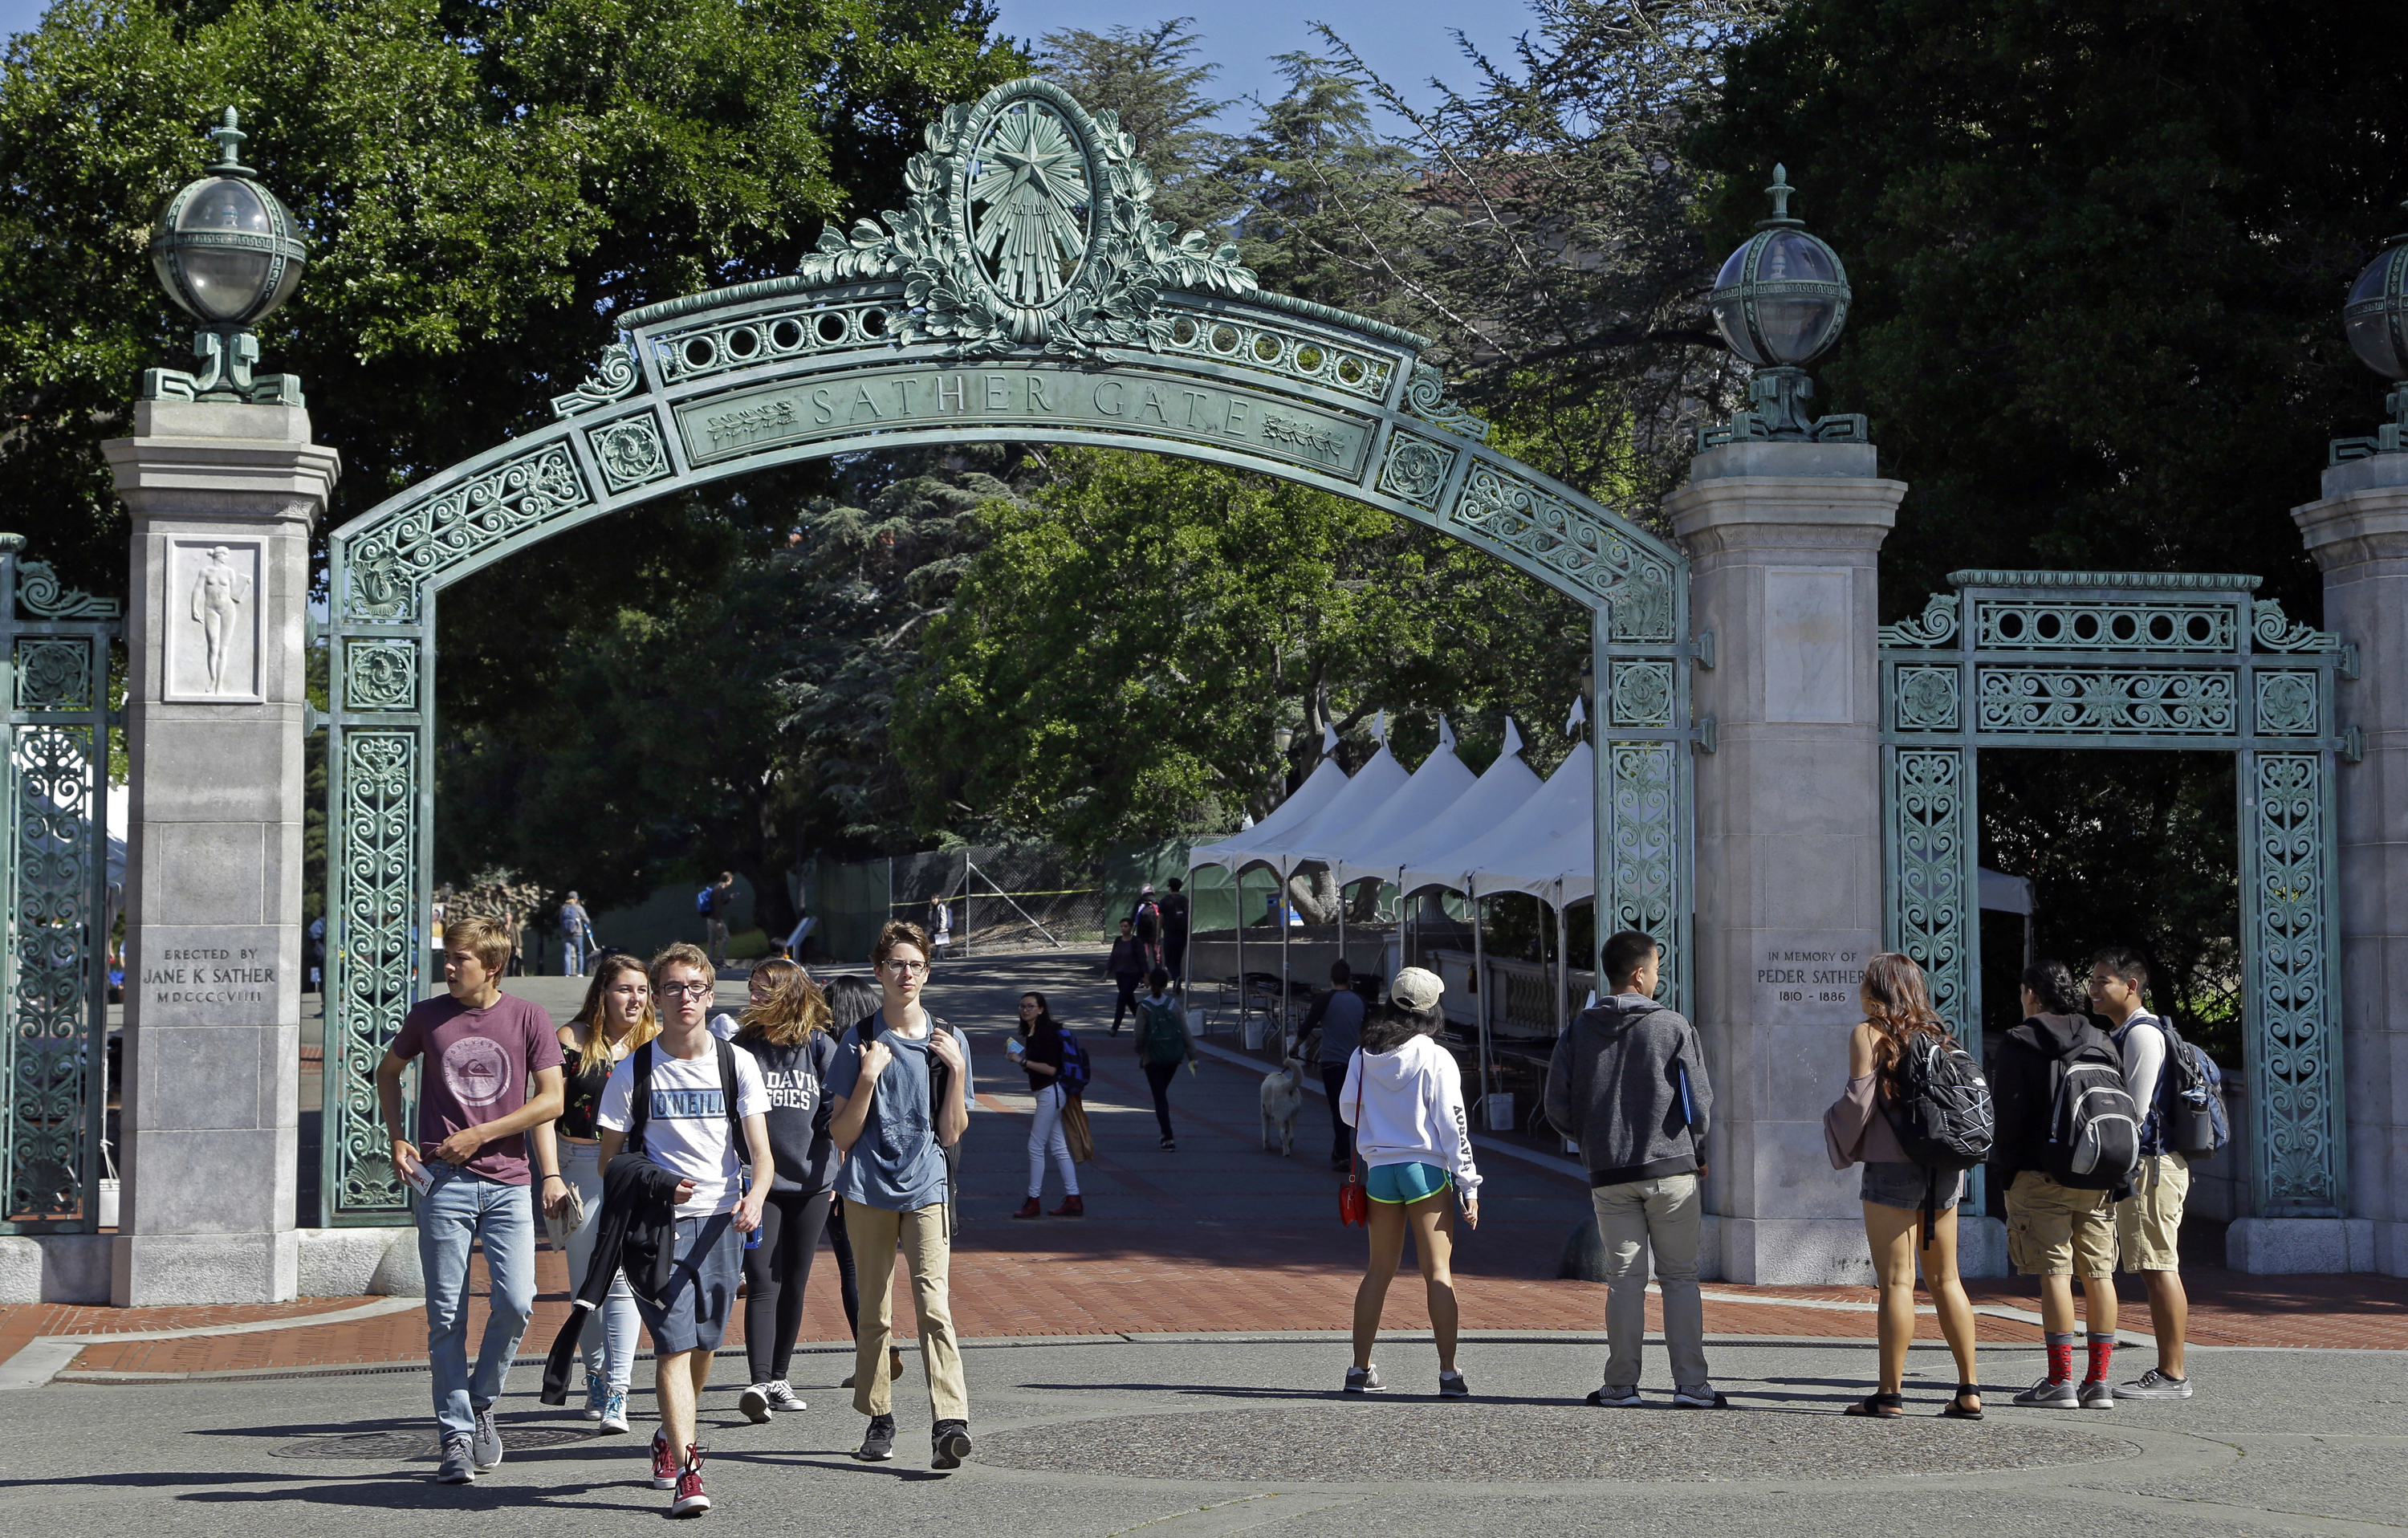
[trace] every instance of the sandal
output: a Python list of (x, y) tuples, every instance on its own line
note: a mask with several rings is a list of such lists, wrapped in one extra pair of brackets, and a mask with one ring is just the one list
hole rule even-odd
[(1900, 1418), (1903, 1414), (1903, 1397), (1899, 1392), (1868, 1394), (1862, 1401), (1847, 1406), (1844, 1412), (1847, 1416), (1875, 1418)]
[(1969, 1398), (1978, 1400), (1980, 1393), (1978, 1384), (1958, 1384), (1951, 1400), (1939, 1413), (1940, 1417), (1979, 1421), (1984, 1418), (1984, 1410), (1978, 1402), (1969, 1408), (1964, 1401)]

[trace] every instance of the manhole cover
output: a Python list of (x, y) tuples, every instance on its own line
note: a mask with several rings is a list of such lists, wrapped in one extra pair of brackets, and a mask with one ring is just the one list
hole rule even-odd
[[(327, 1459), (387, 1461), (433, 1460), (439, 1455), (435, 1432), (423, 1430), (365, 1432), (313, 1439), (289, 1445), (273, 1450), (272, 1456), (283, 1458)], [(502, 1428), (502, 1438), (506, 1450), (523, 1451), (593, 1440), (590, 1431), (553, 1427)]]
[(1993, 1421), (1975, 1424), (1923, 1418), (1877, 1425), (1835, 1416), (1586, 1409), (1472, 1403), (1454, 1406), (1340, 1405), (1140, 1416), (991, 1434), (980, 1440), (981, 1461), (1021, 1469), (1079, 1473), (1103, 1467), (1135, 1477), (1344, 1482), (1574, 1480), (1641, 1482), (1790, 1478), (1821, 1481), (2007, 1471), (2120, 1459), (2137, 1454), (2135, 1445), (2114, 1438)]

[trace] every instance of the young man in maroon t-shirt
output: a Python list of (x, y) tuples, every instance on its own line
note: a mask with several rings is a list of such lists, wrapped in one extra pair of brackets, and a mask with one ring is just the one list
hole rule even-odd
[[(423, 1000), (410, 1010), (375, 1075), (396, 1171), (416, 1192), (418, 1233), (424, 1285), (434, 1403), (442, 1441), (437, 1482), (466, 1483), (502, 1461), (504, 1448), (491, 1414), (531, 1311), (536, 1292), (533, 1211), (526, 1188), (538, 1174), (553, 1200), (564, 1187), (558, 1170), (530, 1171), (527, 1128), (557, 1118), (563, 1104), (562, 1052), (548, 1013), (535, 1003), (500, 993), (497, 982), (509, 958), (509, 938), (501, 925), (467, 917), (445, 926), (445, 997)], [(470, 1249), (481, 1240), (490, 1280), (490, 1312), (473, 1374), (466, 1358)], [(409, 1060), (423, 1056), (415, 1142), (404, 1127), (400, 1079)]]

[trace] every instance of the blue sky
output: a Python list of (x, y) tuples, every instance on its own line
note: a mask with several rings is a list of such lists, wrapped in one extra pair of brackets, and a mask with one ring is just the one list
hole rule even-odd
[[(1050, 30), (1069, 26), (1102, 32), (1116, 24), (1141, 25), (1184, 13), (1197, 15), (1207, 58), (1221, 66), (1216, 93), (1225, 97), (1274, 96), (1282, 86), (1268, 61), (1276, 54), (1316, 47), (1308, 23), (1325, 21), (1351, 42), (1366, 60), (1419, 101), (1428, 99), (1424, 82), (1434, 74), (1462, 87), (1472, 79), (1447, 32), (1457, 27), (1493, 55), (1508, 54), (1512, 38), (1532, 24), (1531, 14), (1520, 0), (1494, 0), (1484, 6), (1424, 0), (1220, 0), (1212, 6), (1168, 4), (1157, 9), (1130, 7), (1125, 0), (1001, 0), (1003, 31), (1032, 41)], [(0, 33), (13, 33), (35, 22), (47, 0), (0, 0)], [(1251, 116), (1242, 105), (1223, 114), (1222, 127), (1242, 129)]]

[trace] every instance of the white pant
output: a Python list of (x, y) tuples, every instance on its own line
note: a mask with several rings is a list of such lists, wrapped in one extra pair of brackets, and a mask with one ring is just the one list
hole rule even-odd
[[(612, 1389), (627, 1389), (637, 1349), (639, 1317), (624, 1271), (614, 1275), (603, 1304), (588, 1316), (580, 1333), (579, 1352), (589, 1376), (601, 1376)], [(566, 1241), (569, 1290), (572, 1298), (581, 1286), (599, 1236), (604, 1192), (596, 1145), (562, 1139), (559, 1143), (564, 1175), (583, 1200), (583, 1222)]]
[(1080, 1192), (1076, 1169), (1061, 1122), (1064, 1096), (1060, 1085), (1050, 1085), (1034, 1094), (1034, 1119), (1027, 1145), (1029, 1164), (1028, 1197), (1033, 1200), (1041, 1198), (1049, 1151), (1063, 1179), (1066, 1195), (1078, 1196)]

